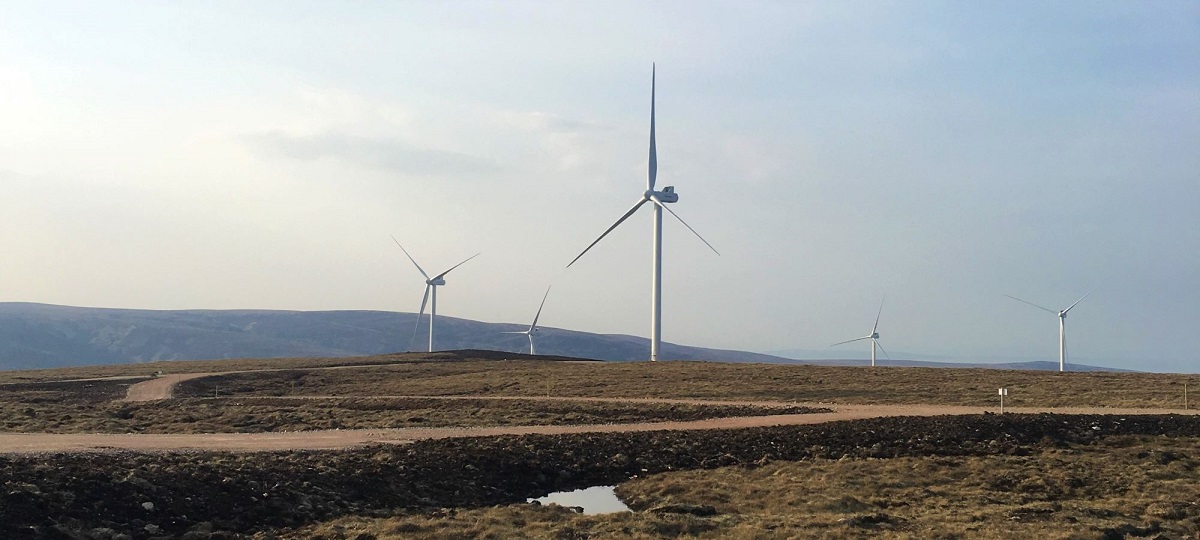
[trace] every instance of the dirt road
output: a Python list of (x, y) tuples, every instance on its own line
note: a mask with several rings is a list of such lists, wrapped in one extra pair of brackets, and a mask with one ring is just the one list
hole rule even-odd
[[(377, 443), (400, 444), (426, 439), (507, 435), (584, 433), (745, 428), (781, 425), (798, 425), (887, 416), (922, 416), (980, 414), (985, 409), (968, 407), (911, 405), (839, 405), (830, 413), (723, 418), (688, 422), (675, 422), (566, 426), (517, 426), (470, 428), (427, 428), (315, 431), (299, 432), (238, 434), (52, 434), (12, 433), (0, 434), (0, 453), (33, 453), (124, 450), (147, 451), (175, 451), (202, 450), (243, 452), (306, 449), (339, 449)], [(1168, 410), (1063, 408), (1059, 409), (1013, 409), (1013, 413), (1040, 413), (1132, 415), (1143, 414), (1197, 414), (1197, 411)]]
[[(339, 449), (377, 443), (402, 444), (425, 439), (509, 435), (719, 429), (811, 424), (836, 421), (889, 416), (925, 416), (978, 414), (992, 410), (976, 407), (920, 405), (843, 405), (820, 403), (721, 401), (681, 399), (484, 396), (418, 396), (436, 399), (509, 399), (563, 401), (593, 400), (597, 401), (654, 403), (724, 404), (770, 406), (797, 405), (833, 409), (828, 413), (721, 418), (687, 422), (662, 422), (623, 424), (457, 428), (419, 428), (224, 434), (78, 434), (0, 433), (0, 454), (126, 450), (143, 451), (178, 451), (199, 450), (248, 452), (305, 449)], [(129, 387), (125, 401), (145, 401), (169, 399), (178, 382), (218, 374), (213, 372), (161, 376)], [(1133, 415), (1144, 414), (1197, 414), (1197, 411), (1149, 409), (1077, 408), (1010, 408), (1011, 413), (1041, 413)], [(310, 399), (325, 399), (329, 396), (306, 396)]]
[(169, 399), (173, 396), (174, 388), (182, 381), (216, 375), (216, 373), (191, 373), (187, 374), (175, 374), (163, 375), (156, 378), (131, 385), (128, 389), (126, 396), (123, 401), (129, 402), (152, 401)]

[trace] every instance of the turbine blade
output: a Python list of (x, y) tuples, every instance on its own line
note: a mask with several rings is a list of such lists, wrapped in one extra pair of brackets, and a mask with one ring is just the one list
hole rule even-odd
[(416, 262), (401, 244), (392, 235), (392, 238), (396, 244), (400, 247), (405, 254), (424, 277), (428, 280), (430, 279), (428, 275)]
[(872, 340), (875, 344), (880, 350), (880, 351), (884, 353), (886, 359), (887, 358), (890, 362), (890, 357), (886, 351), (882, 346), (877, 339), (872, 338)]
[(1078, 304), (1095, 290), (1095, 286), (1094, 288), (1084, 295), (1078, 300), (1063, 311), (1064, 315), (1065, 314)]
[(649, 199), (654, 203), (665, 210), (678, 220), (690, 231), (696, 236), (715, 253), (719, 256), (720, 254), (715, 248), (671, 209), (660, 201), (656, 196), (651, 195)]
[(499, 333), (506, 334), (526, 334), (529, 332), (525, 331), (505, 331)]
[(549, 285), (533, 321), (529, 328), (528, 332), (532, 332), (536, 329), (537, 323), (549, 293), (550, 288)]
[(649, 161), (648, 164), (648, 190), (653, 191), (655, 186), (657, 169), (657, 162), (655, 132), (655, 76), (656, 66), (652, 63), (652, 97), (651, 108), (650, 131)]
[(865, 337), (862, 337), (849, 340), (837, 343), (830, 345), (830, 347), (836, 346), (840, 345), (859, 341), (867, 339), (873, 339), (869, 336)]
[(534, 355), (535, 353), (534, 345), (533, 340), (532, 333), (528, 334), (527, 334), (530, 346), (530, 355)]
[(427, 284), (418, 314), (418, 315), (414, 324), (414, 328), (407, 350), (411, 352), (419, 326), (419, 321), (422, 316), (429, 297), (431, 286)]
[(1021, 299), (1015, 297), (1010, 295), (1005, 294), (1005, 296), (1012, 299), (1032, 306), (1037, 308), (1057, 315), (1058, 312)]
[(876, 333), (880, 318), (882, 309), (886, 296), (881, 300), (881, 304), (879, 310), (877, 314), (877, 318), (874, 325), (871, 333), (873, 334)]
[(482, 253), (478, 253), (470, 257), (455, 265), (449, 269), (436, 276), (434, 279), (442, 278), (447, 274), (458, 267), (481, 254)]
[(650, 199), (643, 197), (628, 211), (595, 240), (567, 265), (567, 269), (578, 260), (595, 245), (608, 234), (639, 209), (639, 208)]

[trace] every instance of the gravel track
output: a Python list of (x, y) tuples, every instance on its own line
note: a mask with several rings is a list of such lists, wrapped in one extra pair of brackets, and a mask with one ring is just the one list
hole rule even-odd
[[(806, 425), (848, 420), (890, 417), (918, 417), (981, 414), (988, 411), (980, 408), (948, 406), (908, 405), (852, 405), (800, 404), (834, 409), (831, 413), (720, 418), (688, 422), (661, 422), (621, 424), (541, 426), (512, 426), (469, 428), (425, 428), (346, 430), (235, 434), (68, 434), (8, 433), (0, 435), (0, 454), (15, 454), (126, 450), (141, 451), (188, 451), (197, 450), (251, 452), (289, 450), (344, 449), (379, 443), (405, 444), (423, 440), (510, 435), (539, 435), (722, 429)], [(1196, 415), (1198, 411), (1130, 409), (1089, 409), (1083, 408), (1055, 409), (1013, 408), (1012, 413), (1095, 414), (1106, 415), (1188, 414)], [(562, 399), (542, 397), (521, 399)], [(707, 403), (699, 399), (688, 403)]]
[[(0, 454), (18, 454), (109, 451), (121, 450), (167, 452), (203, 450), (216, 451), (259, 452), (264, 451), (344, 449), (379, 443), (404, 444), (425, 440), (508, 435), (545, 435), (683, 430), (700, 430), (805, 425), (847, 420), (904, 416), (917, 417), (982, 414), (994, 410), (977, 407), (922, 405), (852, 405), (758, 401), (720, 401), (683, 399), (508, 396), (385, 396), (390, 397), (417, 397), (435, 399), (509, 399), (559, 401), (595, 401), (672, 404), (745, 405), (770, 407), (798, 405), (832, 409), (829, 413), (799, 414), (720, 418), (686, 422), (658, 422), (623, 424), (479, 427), (475, 428), (420, 428), (217, 434), (76, 434), (0, 433)], [(178, 383), (186, 380), (238, 372), (165, 375), (131, 386), (124, 400), (130, 402), (170, 399)], [(1196, 415), (1199, 411), (1109, 408), (1006, 408), (1013, 413), (1035, 413), (1113, 415), (1179, 414)], [(374, 366), (340, 366), (320, 369), (342, 369)], [(305, 396), (310, 399), (328, 399), (330, 396)]]

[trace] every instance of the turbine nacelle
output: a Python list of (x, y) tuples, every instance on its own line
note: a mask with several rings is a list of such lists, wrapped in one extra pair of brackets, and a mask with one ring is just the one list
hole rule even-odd
[(430, 279), (426, 281), (427, 285), (434, 286), (442, 286), (446, 284), (445, 278), (439, 277), (434, 279)]
[(656, 198), (663, 203), (674, 203), (678, 202), (679, 198), (678, 194), (674, 190), (674, 186), (666, 186), (662, 191), (646, 190), (643, 195), (644, 200), (650, 200)]
[(877, 332), (873, 332), (869, 337), (872, 339), (878, 339), (880, 336), (881, 335)]

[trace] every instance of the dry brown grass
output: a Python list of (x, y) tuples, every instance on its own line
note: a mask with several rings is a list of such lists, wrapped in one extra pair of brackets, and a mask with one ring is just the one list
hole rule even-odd
[(300, 369), (344, 366), (385, 364), (407, 362), (445, 361), (458, 359), (461, 355), (454, 353), (399, 353), (395, 354), (357, 357), (313, 358), (285, 358), (167, 361), (127, 364), (117, 364), (33, 370), (0, 371), (0, 384), (114, 377), (148, 377), (159, 371), (166, 373), (198, 373), (279, 369)]
[(714, 506), (720, 514), (743, 517), (729, 528), (727, 536), (749, 538), (772, 537), (754, 531), (770, 530), (814, 536), (845, 536), (856, 531), (894, 538), (1091, 538), (1104, 529), (1124, 527), (1154, 528), (1156, 522), (1164, 532), (1194, 537), (1200, 530), (1200, 456), (1197, 439), (1116, 438), (1091, 446), (1051, 449), (1029, 456), (942, 457), (773, 463), (757, 469), (736, 468), (663, 474), (622, 484), (618, 492), (637, 510), (669, 503), (705, 504)]
[[(511, 505), (484, 509), (445, 509), (426, 512), (408, 512), (392, 518), (376, 519), (353, 516), (279, 535), (282, 539), (403, 539), (426, 540), (463, 539), (547, 539), (562, 540), (596, 538), (623, 538), (638, 539), (694, 537), (720, 531), (719, 519), (708, 519), (685, 515), (620, 513), (589, 516), (558, 506)], [(271, 537), (258, 534), (259, 539)]]
[[(995, 387), (1010, 387), (1009, 407), (1092, 406), (1164, 408), (1181, 407), (1184, 381), (1200, 388), (1200, 376), (1127, 373), (1067, 373), (962, 369), (836, 367), (709, 363), (705, 362), (607, 363), (524, 360), (456, 360), (462, 354), (439, 353), (436, 361), (420, 354), (340, 359), (303, 359), (177, 362), (0, 374), (12, 378), (59, 381), (0, 384), (0, 431), (75, 433), (90, 432), (146, 432), (169, 433), (291, 431), (312, 429), (602, 423), (705, 418), (756, 413), (744, 411), (683, 411), (684, 407), (546, 403), (420, 403), (390, 399), (363, 400), (365, 396), (439, 395), (446, 396), (490, 396), (643, 397), (885, 404), (920, 403), (995, 407)], [(149, 367), (164, 367), (173, 372), (270, 369), (190, 380), (179, 385), (178, 399), (159, 403), (113, 404), (136, 379), (61, 382), (86, 375), (147, 373)], [(341, 399), (300, 401), (251, 399), (263, 397), (335, 396)], [(237, 399), (213, 400), (214, 390)], [(321, 369), (347, 365), (355, 369)]]
[(0, 431), (51, 433), (247, 433), (344, 429), (360, 429), (505, 426), (510, 425), (567, 425), (699, 420), (709, 418), (814, 412), (803, 407), (777, 408), (742, 406), (554, 401), (468, 399), (456, 400), (410, 398), (346, 398), (324, 399), (285, 398), (188, 398), (151, 402), (88, 401), (47, 399), (43, 391), (28, 397), (10, 394), (0, 401)]
[[(1200, 439), (1134, 438), (1112, 438), (1095, 445), (1045, 449), (1030, 456), (949, 457), (823, 460), (773, 463), (754, 468), (735, 467), (654, 475), (620, 484), (617, 492), (637, 511), (586, 517), (561, 508), (514, 505), (482, 509), (403, 513), (386, 519), (349, 517), (295, 531), (286, 538), (652, 538), (681, 537), (753, 539), (784, 538), (881, 538), (890, 539), (965, 538), (997, 539), (1006, 538), (1105, 538), (1106, 531), (1160, 538), (1198, 538), (1200, 528)], [(711, 505), (719, 513), (710, 517), (654, 513), (651, 509), (672, 505)]]
[[(452, 353), (427, 362), (424, 354), (361, 358), (182, 362), (0, 374), (0, 382), (25, 381), (0, 386), (0, 431), (35, 427), (40, 431), (257, 431), (331, 428), (581, 422), (625, 415), (633, 421), (687, 410), (603, 403), (366, 398), (361, 396), (441, 395), (675, 398), (889, 404), (915, 403), (994, 406), (996, 387), (1010, 387), (1009, 406), (1180, 407), (1184, 382), (1200, 387), (1200, 377), (1164, 374), (1027, 372), (971, 369), (873, 368), (696, 363), (571, 363), (522, 360), (459, 360)], [(524, 505), (425, 512), (405, 511), (386, 519), (347, 517), (289, 533), (292, 537), (377, 538), (652, 538), (675, 537), (732, 538), (1101, 538), (1106, 530), (1183, 539), (1200, 537), (1200, 438), (1122, 438), (1066, 448), (1045, 447), (1028, 456), (814, 460), (654, 475), (621, 484), (619, 492), (638, 512), (585, 517), (563, 509)], [(30, 382), (104, 376), (265, 369), (278, 370), (193, 380), (183, 384), (180, 399), (144, 404), (114, 403), (132, 381)], [(671, 504), (712, 505), (719, 513), (708, 517), (646, 511)], [(358, 369), (309, 369), (349, 364), (372, 365)], [(206, 398), (219, 385), (222, 399)], [(322, 394), (336, 399), (299, 399)]]
[[(149, 376), (155, 372), (184, 373), (268, 370), (308, 370), (338, 366), (379, 366), (360, 369), (312, 371), (299, 380), (294, 374), (265, 372), (227, 377), (225, 381), (243, 395), (286, 395), (317, 394), (347, 396), (382, 395), (490, 395), (521, 396), (543, 395), (609, 397), (643, 397), (822, 401), (838, 403), (920, 403), (977, 406), (996, 406), (996, 389), (1004, 385), (1012, 392), (1006, 402), (1009, 406), (1051, 407), (1084, 406), (1182, 408), (1184, 382), (1193, 390), (1192, 409), (1200, 399), (1200, 376), (1175, 374), (1020, 371), (981, 369), (844, 367), (693, 362), (623, 363), (524, 360), (524, 355), (482, 352), (411, 353), (364, 357), (218, 360), (115, 365), (44, 370), (0, 372), (0, 383), (124, 376)], [(211, 387), (204, 387), (205, 379), (194, 383), (194, 395), (211, 395)]]
[(996, 389), (1002, 386), (1011, 389), (1005, 404), (1012, 407), (1118, 407), (1183, 408), (1183, 384), (1188, 381), (1194, 394), (1200, 394), (1200, 375), (1093, 372), (1068, 373), (979, 369), (843, 367), (688, 362), (632, 363), (575, 363), (532, 361), (468, 361), (407, 363), (362, 369), (244, 374), (190, 381), (181, 386), (189, 395), (211, 395), (213, 384), (236, 395), (457, 395), (627, 397), (689, 398), (731, 400), (811, 401), (864, 404), (899, 404), (914, 403), (996, 407)]

